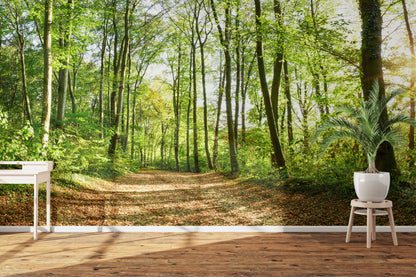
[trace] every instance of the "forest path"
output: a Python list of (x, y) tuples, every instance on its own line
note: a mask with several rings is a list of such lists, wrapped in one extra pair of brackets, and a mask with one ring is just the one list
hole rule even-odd
[(161, 170), (141, 169), (138, 173), (132, 174), (115, 179), (111, 188), (112, 191), (121, 192), (145, 192), (170, 191), (180, 189), (190, 189), (205, 188), (235, 184), (236, 181), (228, 180), (224, 176), (214, 172), (204, 173), (190, 173), (167, 171)]
[[(110, 181), (86, 182), (82, 184), (81, 189), (69, 189), (59, 188), (54, 199), (55, 212), (52, 216), (52, 222), (55, 218), (56, 225), (99, 225), (103, 226), (116, 225), (135, 225), (139, 226), (148, 225), (235, 225), (261, 223), (260, 218), (263, 214), (250, 202), (256, 199), (249, 195), (253, 187), (242, 184), (239, 179), (230, 179), (225, 176), (215, 172), (201, 173), (189, 173), (147, 169), (141, 169), (138, 173), (130, 174), (116, 178)], [(254, 212), (250, 206), (255, 207)]]
[[(230, 179), (223, 175), (214, 172), (202, 173), (188, 173), (145, 169), (141, 169), (138, 173), (130, 174), (110, 180), (106, 180), (80, 175), (76, 178), (55, 180), (52, 190), (52, 209), (51, 222), (53, 226), (71, 225), (86, 226), (206, 226), (302, 225), (345, 225), (348, 220), (350, 199), (339, 199), (325, 192), (313, 195), (286, 191), (271, 180), (260, 180)], [(18, 225), (27, 226), (32, 224), (33, 216), (33, 187), (23, 185), (0, 193), (0, 211), (4, 211), (0, 219), (0, 225)], [(45, 193), (41, 190), (39, 207), (40, 225), (45, 224)], [(358, 218), (356, 224), (364, 224), (364, 217)], [(403, 220), (398, 213), (395, 220)], [(410, 216), (407, 222), (413, 220), (414, 216)]]

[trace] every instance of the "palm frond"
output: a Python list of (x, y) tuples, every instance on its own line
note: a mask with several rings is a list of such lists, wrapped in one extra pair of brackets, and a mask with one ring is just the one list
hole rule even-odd
[(319, 136), (324, 132), (329, 129), (336, 128), (342, 128), (356, 132), (356, 125), (351, 122), (347, 119), (343, 118), (330, 118), (319, 126), (312, 137), (312, 142), (314, 143)]
[(389, 142), (393, 145), (398, 145), (402, 144), (405, 140), (403, 133), (400, 130), (396, 129), (391, 129), (389, 132), (384, 135), (384, 139)]
[(398, 89), (397, 89), (388, 94), (385, 98), (385, 107), (384, 105), (383, 110), (389, 102), (393, 99), (398, 96), (406, 93), (407, 91), (401, 88), (400, 88)]
[(371, 88), (369, 93), (368, 100), (365, 102), (369, 105), (373, 105), (378, 103), (380, 98), (379, 95), (379, 86), (378, 81), (374, 81), (372, 88)]
[(327, 150), (330, 145), (336, 141), (343, 138), (351, 138), (351, 139), (359, 141), (361, 139), (355, 135), (357, 134), (355, 134), (349, 130), (345, 130), (341, 129), (342, 130), (332, 130), (324, 136), (324, 137), (320, 145), (320, 149), (321, 155)]
[(336, 111), (341, 113), (343, 112), (354, 118), (358, 117), (360, 113), (360, 111), (350, 105), (340, 105), (336, 107)]
[(394, 127), (392, 126), (396, 124), (403, 123), (408, 124), (414, 127), (416, 127), (416, 121), (408, 116), (407, 115), (399, 114), (400, 115), (396, 115), (390, 118), (386, 121), (385, 122), (381, 122), (380, 126), (383, 132), (387, 132), (389, 128)]
[(381, 120), (382, 114), (390, 101), (399, 95), (406, 92), (400, 89), (392, 92), (385, 97), (380, 97), (379, 86), (376, 80), (370, 91), (367, 101), (360, 99), (358, 109), (348, 105), (338, 107), (338, 111), (347, 114), (352, 120), (342, 117), (337, 119), (332, 117), (318, 127), (313, 137), (314, 143), (318, 136), (325, 132), (320, 146), (322, 153), (326, 151), (329, 146), (338, 139), (346, 138), (350, 138), (358, 142), (363, 148), (368, 158), (369, 162), (373, 162), (377, 156), (377, 151), (382, 143), (387, 141), (393, 145), (399, 144), (403, 142), (403, 136), (399, 130), (391, 128), (396, 124), (401, 123), (409, 124), (416, 127), (416, 121), (405, 115), (396, 115), (386, 120)]

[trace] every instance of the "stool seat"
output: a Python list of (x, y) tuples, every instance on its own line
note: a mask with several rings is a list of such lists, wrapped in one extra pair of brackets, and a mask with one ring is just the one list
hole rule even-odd
[[(384, 210), (375, 210), (374, 212), (373, 210), (373, 215), (376, 216), (381, 216), (388, 215), (388, 212)], [(365, 215), (366, 217), (367, 213), (367, 209), (364, 209), (360, 210), (355, 210), (354, 213), (360, 215)]]
[[(361, 201), (358, 199), (352, 199), (351, 202), (351, 209), (346, 239), (347, 244), (350, 240), (354, 218), (355, 214), (367, 216), (367, 248), (371, 248), (371, 241), (376, 239), (376, 216), (382, 216), (386, 215), (389, 217), (389, 221), (391, 229), (393, 243), (396, 247), (398, 245), (396, 231), (395, 232), (394, 220), (392, 210), (393, 202), (389, 200), (385, 200), (381, 202), (371, 202)], [(366, 208), (358, 210), (355, 208)], [(387, 209), (385, 210), (379, 210), (381, 209)]]
[(367, 208), (390, 208), (394, 205), (392, 205), (392, 201), (388, 200), (385, 200), (381, 202), (371, 202), (361, 201), (358, 199), (354, 199), (352, 200), (351, 201), (351, 205), (352, 207)]

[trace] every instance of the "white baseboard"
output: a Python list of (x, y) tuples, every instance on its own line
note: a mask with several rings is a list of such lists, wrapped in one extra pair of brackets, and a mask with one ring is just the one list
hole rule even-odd
[[(269, 233), (273, 232), (292, 233), (301, 232), (299, 233), (312, 232), (347, 232), (347, 226), (52, 226), (51, 231), (56, 233), (89, 232), (142, 232), (199, 232), (203, 233), (212, 232), (250, 232)], [(0, 226), (0, 233), (6, 233), (33, 232), (33, 226)], [(416, 226), (396, 226), (396, 232), (416, 232)], [(366, 232), (366, 226), (354, 226), (352, 232)], [(377, 226), (377, 232), (390, 232), (390, 226)], [(46, 227), (44, 226), (39, 226), (38, 232), (46, 232)]]

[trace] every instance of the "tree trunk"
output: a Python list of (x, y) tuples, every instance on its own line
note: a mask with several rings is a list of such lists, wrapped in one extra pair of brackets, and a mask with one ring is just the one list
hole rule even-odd
[(160, 147), (161, 159), (162, 169), (164, 165), (164, 163), (165, 141), (165, 134), (167, 130), (167, 125), (166, 127), (163, 121), (161, 124), (161, 143)]
[[(180, 172), (179, 155), (179, 140), (180, 118), (180, 102), (181, 104), (180, 98), (181, 68), (181, 62), (182, 56), (181, 45), (179, 42), (178, 49), (178, 65), (177, 69), (176, 78), (174, 78), (173, 93), (173, 101), (175, 121), (174, 140), (174, 147), (175, 163), (176, 171)], [(172, 67), (172, 71), (173, 73), (173, 69)]]
[(213, 168), (217, 170), (217, 162), (218, 150), (219, 130), (219, 124), (221, 113), (222, 102), (225, 83), (225, 72), (222, 72), (222, 64), (221, 57), (223, 56), (220, 56), (220, 70), (219, 74), (220, 78), (219, 83), (218, 97), (217, 106), (216, 116), (215, 127), (214, 139), (213, 148)]
[[(116, 125), (117, 109), (117, 91), (119, 83), (119, 71), (118, 48), (118, 40), (117, 21), (116, 17), (117, 9), (116, 5), (117, 1), (113, 1), (113, 18), (112, 20), (114, 33), (113, 54), (113, 80), (110, 100), (109, 104), (110, 108), (110, 126), (115, 129)], [(112, 156), (114, 155), (113, 150), (114, 146), (110, 144), (109, 151), (109, 155)], [(116, 130), (111, 131), (116, 132)]]
[(210, 152), (209, 149), (209, 145), (208, 140), (209, 142), (208, 133), (208, 109), (206, 89), (206, 79), (205, 58), (204, 51), (205, 41), (202, 41), (201, 35), (198, 27), (198, 23), (197, 22), (196, 27), (196, 28), (198, 36), (200, 49), (201, 63), (201, 67), (202, 87), (203, 91), (204, 113), (204, 139), (205, 151), (207, 159), (207, 161), (209, 169), (213, 169)]
[[(362, 22), (362, 34), (361, 57), (361, 65), (362, 73), (361, 82), (364, 98), (368, 99), (370, 92), (373, 87), (375, 82), (378, 82), (380, 93), (380, 97), (385, 97), (385, 87), (383, 77), (381, 52), (382, 36), (382, 18), (379, 0), (359, 0), (359, 5)], [(391, 144), (385, 141), (380, 147), (377, 153), (376, 162), (377, 168), (381, 171), (391, 172), (393, 176), (398, 176), (400, 173), (396, 161), (393, 148)], [(388, 117), (386, 108), (382, 114), (380, 121), (386, 121)]]
[(199, 171), (200, 173), (199, 162), (198, 144), (197, 115), (197, 97), (196, 76), (196, 47), (193, 36), (194, 36), (194, 30), (192, 30), (192, 74), (193, 86), (192, 84), (193, 90), (193, 144), (194, 148), (193, 152), (194, 156), (194, 171), (198, 173)]
[[(416, 57), (415, 52), (414, 41), (411, 27), (409, 22), (408, 13), (406, 5), (405, 0), (401, 0), (403, 8), (404, 17), (407, 31), (409, 40), (409, 48), (411, 56), (411, 68), (410, 85), (409, 89), (412, 93), (410, 99), (410, 117), (415, 120), (415, 102), (414, 91), (416, 79)], [(408, 133), (409, 143), (409, 149), (413, 150), (415, 145), (414, 132), (414, 127), (410, 125), (409, 134)]]
[(131, 90), (130, 83), (131, 71), (132, 61), (131, 50), (131, 46), (129, 43), (128, 52), (128, 64), (127, 83), (127, 95), (126, 104), (127, 108), (126, 115), (126, 125), (124, 137), (123, 142), (123, 151), (126, 152), (127, 150), (128, 140), (130, 128), (130, 118), (131, 118), (130, 114)]
[(292, 116), (292, 103), (290, 89), (290, 82), (288, 70), (288, 64), (286, 59), (284, 62), (285, 90), (285, 94), (287, 102), (286, 106), (287, 114), (287, 124), (288, 138), (289, 150), (293, 142), (293, 137)]
[(239, 3), (238, 2), (237, 7), (237, 12), (235, 21), (236, 35), (235, 33), (236, 41), (236, 47), (235, 51), (236, 57), (236, 72), (235, 93), (235, 105), (234, 110), (235, 108), (234, 125), (234, 133), (236, 144), (237, 149), (238, 147), (238, 129), (239, 119), (238, 121), (239, 115), (239, 103), (241, 76), (241, 39), (239, 27), (240, 23), (239, 16), (240, 16)]
[(191, 96), (192, 82), (192, 53), (190, 54), (189, 65), (190, 65), (189, 72), (189, 76), (188, 95), (187, 116), (186, 135), (186, 156), (187, 168), (187, 172), (191, 172), (190, 159), (190, 120), (191, 104), (192, 94)]
[(256, 20), (256, 49), (258, 65), (258, 69), (261, 87), (264, 102), (271, 140), (274, 152), (273, 154), (275, 158), (273, 166), (277, 168), (281, 171), (284, 171), (286, 168), (285, 160), (283, 154), (280, 143), (276, 126), (276, 121), (274, 115), (267, 84), (265, 68), (264, 64), (263, 47), (262, 34), (261, 11), (261, 7), (260, 0), (255, 0)]
[(72, 113), (74, 114), (76, 111), (76, 103), (74, 93), (75, 95), (75, 91), (77, 79), (77, 72), (75, 69), (73, 73), (74, 75), (73, 81), (71, 84), (71, 75), (69, 71), (68, 76), (68, 86), (70, 94), (71, 101)]
[(120, 69), (120, 79), (117, 83), (118, 87), (117, 104), (116, 110), (115, 121), (113, 125), (114, 129), (114, 133), (111, 139), (108, 153), (114, 160), (120, 133), (121, 119), (123, 111), (124, 97), (125, 83), (126, 67), (130, 38), (129, 30), (130, 24), (130, 1), (126, 0), (126, 9), (124, 18), (124, 22), (125, 32), (120, 55), (121, 60)]
[(57, 116), (56, 127), (62, 129), (63, 129), (63, 123), (65, 115), (66, 99), (67, 98), (68, 82), (70, 53), (70, 47), (72, 31), (72, 9), (74, 8), (74, 4), (72, 0), (68, 0), (67, 4), (70, 9), (68, 9), (68, 14), (66, 14), (66, 18), (69, 22), (68, 21), (69, 27), (61, 26), (61, 35), (59, 39), (59, 47), (61, 51), (65, 52), (64, 59), (61, 60), (62, 68), (59, 69), (58, 92), (58, 99)]
[(44, 149), (48, 148), (49, 140), (50, 120), (51, 116), (52, 94), (52, 29), (52, 22), (53, 4), (53, 0), (45, 0), (44, 42), (44, 47), (43, 51), (44, 57), (44, 66), (43, 89), (43, 108), (42, 119), (43, 133), (42, 144)]
[(25, 113), (30, 124), (33, 125), (31, 108), (30, 105), (30, 100), (27, 89), (27, 85), (26, 68), (24, 51), (23, 49), (21, 52), (20, 50), (20, 55), (21, 67), (22, 77), (23, 95), (25, 107)]
[(323, 80), (324, 92), (324, 96), (325, 100), (323, 104), (325, 109), (325, 113), (328, 114), (329, 114), (328, 97), (328, 87), (327, 74), (322, 65), (321, 64), (321, 69)]
[(30, 105), (30, 100), (27, 89), (27, 84), (26, 67), (24, 49), (25, 51), (25, 39), (19, 28), (19, 24), (20, 23), (16, 22), (17, 28), (16, 33), (17, 31), (17, 38), (19, 46), (18, 47), (21, 66), (22, 82), (23, 95), (24, 105), (24, 110), (27, 118), (31, 125), (33, 125), (31, 108)]
[[(105, 18), (103, 33), (103, 38), (101, 46), (100, 59), (100, 78), (99, 99), (99, 120), (101, 128), (105, 127), (104, 126), (104, 104), (103, 97), (105, 66), (105, 55), (107, 46), (108, 26), (108, 20), (109, 19)], [(103, 138), (105, 133), (101, 133), (101, 137)]]
[[(278, 40), (277, 43), (280, 44), (276, 46), (275, 54), (275, 58), (273, 66), (273, 75), (271, 91), (271, 102), (277, 133), (279, 133), (278, 127), (279, 109), (279, 92), (281, 80), (281, 75), (283, 63), (283, 56), (284, 58), (283, 49), (284, 51), (283, 45), (283, 41), (282, 34), (281, 30), (277, 31)], [(282, 13), (280, 1), (274, 0), (273, 5), (275, 18), (278, 24), (278, 28), (282, 30), (283, 26)]]
[[(322, 95), (320, 89), (320, 84), (319, 75), (318, 73), (313, 71), (312, 74), (313, 77), (312, 84), (315, 90), (315, 95), (317, 99), (317, 103), (319, 112), (319, 114), (322, 121), (324, 114), (325, 116), (325, 112), (324, 108)], [(312, 68), (312, 65), (311, 66)]]
[(59, 70), (58, 89), (58, 101), (56, 127), (60, 129), (63, 129), (63, 125), (64, 117), (66, 102), (68, 83), (68, 68), (62, 68)]
[[(299, 104), (301, 105), (300, 110), (301, 108), (302, 119), (302, 123), (301, 123), (303, 134), (303, 141), (304, 153), (308, 153), (310, 150), (310, 136), (308, 124), (309, 110), (305, 101), (306, 101), (306, 93), (307, 89), (305, 84), (305, 87), (303, 91), (303, 103)], [(300, 92), (302, 95), (302, 88), (299, 87)]]
[(137, 94), (137, 87), (138, 79), (136, 79), (136, 80), (133, 92), (133, 96), (132, 113), (132, 121), (131, 140), (131, 147), (130, 156), (132, 160), (134, 159), (135, 147), (135, 134), (136, 116), (136, 112)]
[(214, 2), (214, 0), (211, 0), (211, 5), (214, 17), (219, 33), (221, 43), (224, 51), (225, 61), (225, 94), (226, 102), (227, 124), (228, 136), (231, 170), (231, 174), (238, 175), (240, 171), (237, 157), (236, 144), (234, 133), (231, 92), (231, 55), (229, 50), (230, 48), (230, 38), (231, 16), (231, 12), (230, 8), (231, 4), (229, 0), (226, 1), (225, 6), (225, 16), (226, 18), (224, 34), (220, 25)]
[[(250, 82), (250, 78), (256, 56), (255, 53), (249, 65), (249, 67), (247, 71), (247, 76), (245, 82), (244, 79), (245, 71), (243, 67), (242, 70), (242, 94), (241, 92), (242, 100), (242, 114), (241, 112), (242, 118), (242, 142), (246, 142), (246, 100), (248, 88)], [(245, 58), (243, 55), (243, 62)], [(244, 61), (243, 64), (244, 66)]]

